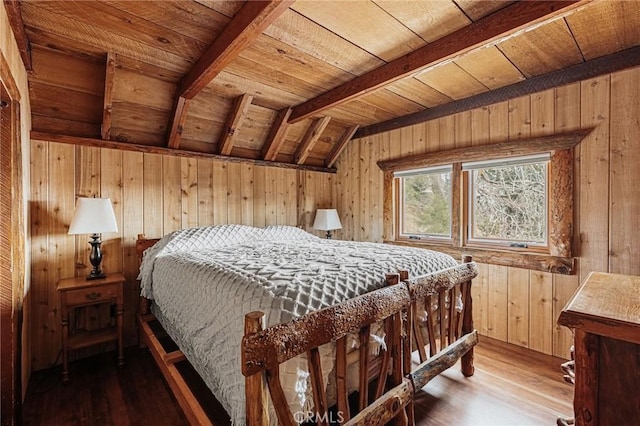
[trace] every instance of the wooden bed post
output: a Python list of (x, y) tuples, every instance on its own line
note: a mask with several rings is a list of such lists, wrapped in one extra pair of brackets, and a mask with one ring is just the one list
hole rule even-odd
[[(139, 302), (137, 318), (138, 318), (138, 344), (139, 348), (146, 348), (147, 346), (141, 328), (142, 328), (142, 324), (150, 315), (150, 307), (151, 301), (143, 296), (139, 296)], [(136, 249), (138, 268), (141, 264), (144, 250), (152, 245), (150, 243), (146, 243), (142, 240), (146, 240), (144, 234), (138, 234), (136, 242)], [(141, 292), (139, 288), (137, 292)], [(138, 281), (139, 285), (140, 281)]]
[[(411, 360), (411, 343), (413, 327), (414, 303), (410, 303), (405, 314), (398, 318), (399, 321), (403, 321), (405, 322), (402, 328), (405, 332), (402, 338), (402, 358), (403, 376), (407, 376), (412, 371)], [(408, 425), (415, 425), (415, 419), (414, 404), (413, 399), (407, 404), (405, 411), (405, 415), (399, 415), (395, 423), (397, 426)], [(399, 273), (401, 281), (409, 281), (409, 270), (400, 270)]]
[(150, 312), (150, 300), (144, 297), (145, 296), (140, 296), (139, 299), (139, 315), (142, 316), (148, 315)]
[[(473, 317), (472, 300), (471, 290), (472, 280), (470, 280), (460, 285), (464, 296), (463, 305), (463, 313), (462, 334), (465, 335), (474, 331)], [(474, 357), (473, 352), (474, 350), (472, 346), (467, 353), (461, 357), (461, 371), (465, 377), (471, 377), (474, 373), (474, 368), (473, 361)], [(465, 255), (462, 262), (467, 263), (472, 262), (472, 255)]]
[(385, 274), (385, 282), (387, 286), (395, 285), (399, 283), (400, 281), (400, 277), (399, 273), (387, 273), (389, 274)]
[[(146, 239), (144, 234), (138, 234), (136, 242), (136, 250), (138, 265), (139, 268), (142, 263), (144, 251), (149, 248), (159, 241), (159, 239)], [(150, 300), (143, 296), (139, 296), (139, 307), (138, 314), (141, 318), (151, 314), (150, 309), (151, 300)]]
[[(264, 372), (259, 372), (245, 378), (245, 393), (246, 415), (246, 421), (247, 425), (266, 426), (269, 424), (268, 415), (268, 407), (266, 395), (266, 384), (264, 378)], [(244, 333), (245, 337), (256, 333), (263, 330), (264, 324), (264, 313), (259, 311), (254, 311), (245, 315), (245, 320)], [(244, 367), (244, 350), (242, 356), (242, 362)]]
[[(394, 343), (395, 353), (391, 354), (393, 361), (393, 375), (392, 386), (396, 386), (400, 384), (403, 377), (411, 372), (411, 349), (412, 305), (410, 304), (405, 315), (395, 314), (392, 320), (399, 323), (390, 329), (395, 332), (390, 337), (398, 340)], [(412, 425), (415, 423), (413, 401), (407, 404), (404, 411), (397, 416), (393, 421), (394, 426), (401, 426)], [(396, 274), (386, 274), (385, 278), (387, 286), (396, 285), (404, 282), (409, 279), (409, 270), (400, 270)], [(405, 330), (404, 335), (397, 336), (394, 334), (401, 330)]]

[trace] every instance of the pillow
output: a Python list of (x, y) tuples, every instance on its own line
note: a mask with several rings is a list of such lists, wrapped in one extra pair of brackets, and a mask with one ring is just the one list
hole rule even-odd
[(268, 226), (261, 229), (262, 232), (259, 238), (260, 240), (273, 241), (279, 240), (280, 241), (286, 240), (297, 241), (308, 241), (320, 239), (320, 238), (299, 228), (291, 226)]
[(204, 227), (183, 229), (169, 234), (169, 240), (166, 245), (165, 253), (169, 253), (185, 251), (192, 251), (205, 248), (228, 246), (251, 240), (255, 238), (256, 228), (244, 225), (218, 225)]
[(149, 299), (153, 299), (152, 284), (152, 276), (155, 260), (159, 256), (177, 252), (190, 251), (206, 248), (228, 246), (257, 239), (261, 229), (243, 225), (219, 225), (196, 228), (191, 228), (175, 231), (166, 235), (153, 246), (145, 251), (143, 257), (138, 278), (141, 282), (141, 295)]

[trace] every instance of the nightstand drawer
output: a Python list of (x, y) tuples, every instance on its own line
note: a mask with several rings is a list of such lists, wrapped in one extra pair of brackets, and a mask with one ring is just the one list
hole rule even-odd
[(116, 300), (118, 296), (119, 284), (112, 284), (110, 285), (102, 285), (98, 287), (77, 289), (78, 290), (70, 290), (65, 292), (66, 305), (70, 306), (79, 305), (86, 305), (96, 303), (103, 303), (110, 300)]

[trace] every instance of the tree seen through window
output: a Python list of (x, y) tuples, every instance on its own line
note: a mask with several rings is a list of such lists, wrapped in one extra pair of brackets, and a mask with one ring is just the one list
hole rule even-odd
[(404, 188), (403, 233), (417, 235), (425, 234), (429, 235), (450, 236), (451, 232), (451, 171), (440, 173), (421, 174), (404, 177)]
[(542, 243), (546, 243), (547, 215), (547, 180), (546, 163), (541, 163), (477, 169), (472, 171), (473, 223), (472, 238)]

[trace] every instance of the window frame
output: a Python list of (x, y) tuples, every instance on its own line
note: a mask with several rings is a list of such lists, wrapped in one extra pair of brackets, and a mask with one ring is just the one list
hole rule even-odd
[[(479, 168), (465, 169), (465, 163), (462, 164), (462, 207), (463, 211), (462, 224), (462, 247), (468, 247), (486, 249), (500, 249), (512, 251), (529, 252), (548, 254), (550, 253), (550, 239), (551, 219), (550, 215), (551, 195), (550, 187), (552, 172), (552, 156), (550, 151), (547, 159), (541, 159), (531, 158), (531, 162), (527, 162), (522, 164), (529, 164), (545, 162), (546, 175), (545, 188), (545, 206), (546, 216), (545, 243), (530, 242), (502, 239), (485, 239), (474, 237), (472, 229), (474, 224), (473, 211), (473, 199), (474, 195), (472, 187), (472, 178), (473, 172)], [(493, 164), (501, 162), (511, 162), (514, 160), (525, 160), (525, 157), (506, 157), (488, 161), (487, 168), (491, 167)], [(510, 246), (514, 243), (518, 244), (523, 243), (527, 244), (527, 247)]]
[[(469, 253), (478, 262), (565, 274), (575, 273), (575, 261), (572, 248), (574, 215), (574, 161), (573, 148), (594, 129), (590, 128), (567, 133), (501, 142), (488, 145), (459, 148), (381, 161), (377, 164), (383, 172), (383, 238), (386, 243), (430, 248), (457, 256)], [(466, 223), (464, 204), (462, 163), (538, 154), (550, 152), (550, 160), (548, 170), (548, 249), (539, 251), (530, 248), (506, 247), (476, 247), (465, 243), (462, 223)], [(400, 238), (397, 225), (399, 215), (398, 206), (399, 188), (393, 172), (453, 164), (452, 185), (452, 237), (450, 242), (421, 239)]]
[(448, 172), (451, 173), (451, 197), (450, 204), (453, 211), (454, 199), (454, 186), (457, 180), (454, 178), (455, 168), (451, 165), (441, 165), (439, 166), (429, 167), (415, 170), (415, 172), (408, 175), (404, 174), (400, 176), (394, 175), (394, 181), (396, 198), (395, 203), (397, 207), (395, 225), (395, 234), (399, 240), (406, 241), (429, 241), (437, 243), (449, 244), (453, 242), (454, 228), (454, 219), (452, 213), (450, 217), (450, 230), (449, 235), (429, 234), (405, 234), (403, 231), (403, 216), (401, 209), (404, 204), (404, 190), (403, 179), (410, 176), (421, 174), (420, 171), (431, 171), (425, 174), (435, 174), (438, 169), (444, 170), (449, 169)]

